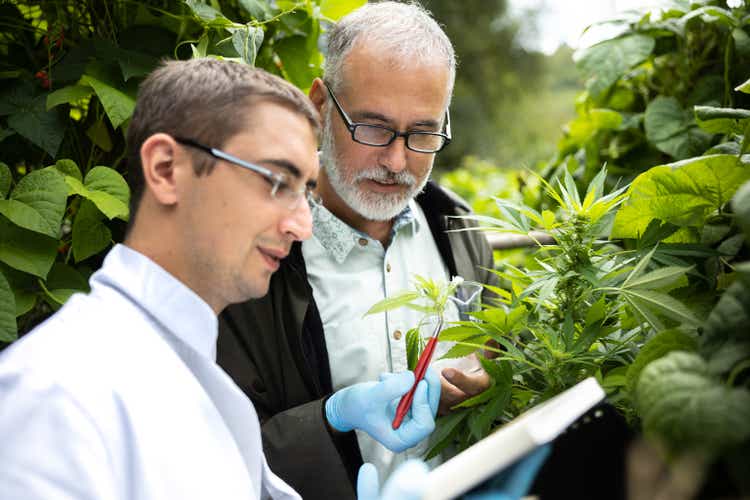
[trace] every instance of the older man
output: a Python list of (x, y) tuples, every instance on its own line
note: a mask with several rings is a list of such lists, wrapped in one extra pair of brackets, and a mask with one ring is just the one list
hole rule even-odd
[[(116, 245), (91, 280), (91, 293), (75, 296), (54, 316), (0, 355), (0, 495), (4, 499), (225, 499), (300, 498), (269, 469), (262, 451), (260, 426), (252, 404), (215, 362), (218, 314), (229, 304), (266, 294), (270, 279), (294, 243), (311, 236), (311, 215), (307, 204), (318, 175), (317, 142), (318, 113), (303, 94), (279, 78), (243, 65), (208, 59), (165, 63), (143, 83), (128, 132), (132, 197), (131, 225), (124, 245)], [(383, 381), (353, 385), (332, 395), (326, 417), (337, 428), (360, 429), (395, 448), (412, 446), (432, 431), (440, 391), (436, 373), (419, 385), (410, 418), (403, 431), (390, 428), (393, 404), (413, 385), (413, 374), (405, 371)], [(391, 484), (395, 498), (420, 486), (413, 476), (424, 478), (424, 468), (412, 463), (405, 491)], [(375, 498), (378, 489), (372, 474), (365, 469), (366, 498)]]
[[(341, 428), (326, 426), (322, 408), (329, 393), (387, 372), (404, 370), (406, 365), (405, 332), (418, 323), (419, 314), (409, 310), (362, 317), (374, 303), (409, 286), (414, 274), (447, 282), (454, 275), (484, 283), (492, 283), (492, 253), (483, 235), (473, 232), (446, 232), (463, 224), (448, 217), (467, 214), (469, 208), (459, 199), (428, 180), (436, 154), (449, 143), (451, 134), (448, 110), (455, 74), (455, 56), (448, 37), (426, 11), (414, 4), (387, 2), (369, 4), (342, 19), (329, 33), (324, 78), (313, 81), (309, 96), (322, 114), (324, 122), (318, 190), (323, 205), (313, 205), (313, 238), (293, 248), (272, 280), (268, 297), (229, 308), (221, 320), (218, 361), (255, 403), (263, 422), (264, 444), (272, 468), (309, 498), (351, 498), (353, 477), (362, 459), (375, 464), (382, 476), (389, 474), (402, 459), (424, 453), (426, 444), (398, 455), (364, 434), (340, 433)], [(443, 410), (487, 388), (490, 380), (473, 359), (443, 365), (441, 403)], [(315, 451), (334, 443), (339, 451), (325, 462)], [(455, 309), (449, 319), (458, 319)]]

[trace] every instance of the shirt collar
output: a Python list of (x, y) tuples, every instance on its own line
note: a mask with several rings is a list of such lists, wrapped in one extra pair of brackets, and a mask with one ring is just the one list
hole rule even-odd
[[(341, 220), (321, 204), (314, 204), (312, 208), (313, 228), (313, 235), (334, 259), (339, 264), (343, 263), (360, 238), (369, 238), (367, 235), (353, 228)], [(395, 217), (391, 233), (392, 237), (405, 228), (411, 227), (414, 232), (419, 231), (419, 221), (414, 215), (413, 205), (414, 201), (410, 200), (409, 204)]]
[(92, 276), (92, 287), (101, 284), (115, 289), (129, 298), (161, 325), (169, 334), (173, 335), (202, 355), (215, 361), (216, 355), (216, 342), (218, 334), (218, 322), (217, 317), (209, 305), (188, 287), (146, 256), (122, 244), (116, 244), (106, 257), (102, 268)]

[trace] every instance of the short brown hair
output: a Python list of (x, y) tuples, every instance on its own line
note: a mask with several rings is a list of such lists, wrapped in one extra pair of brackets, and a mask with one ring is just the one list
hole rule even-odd
[[(261, 69), (238, 63), (208, 58), (198, 58), (184, 61), (169, 60), (164, 62), (145, 79), (140, 86), (135, 109), (127, 132), (128, 156), (128, 181), (131, 189), (130, 208), (131, 227), (143, 193), (144, 181), (140, 156), (140, 148), (147, 138), (157, 133), (165, 133), (175, 137), (186, 137), (211, 147), (221, 148), (225, 143), (240, 131), (251, 115), (254, 103), (271, 101), (300, 114), (307, 119), (317, 136), (320, 126), (318, 112), (306, 96), (290, 83)], [(215, 161), (207, 155), (193, 152), (193, 166), (197, 175), (210, 174)]]

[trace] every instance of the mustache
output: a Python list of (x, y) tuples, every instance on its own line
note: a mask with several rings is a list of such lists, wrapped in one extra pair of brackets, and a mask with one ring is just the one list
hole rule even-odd
[(406, 171), (403, 171), (395, 173), (383, 167), (378, 167), (373, 169), (356, 173), (354, 180), (356, 182), (364, 180), (371, 180), (379, 182), (404, 185), (410, 187), (414, 186), (416, 183), (416, 177)]

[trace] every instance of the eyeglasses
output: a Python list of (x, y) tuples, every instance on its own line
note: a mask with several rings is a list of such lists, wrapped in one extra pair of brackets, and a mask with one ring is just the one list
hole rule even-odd
[(384, 126), (372, 124), (354, 123), (343, 109), (329, 86), (325, 84), (337, 110), (351, 134), (352, 140), (358, 143), (370, 146), (381, 147), (389, 146), (397, 137), (404, 137), (406, 147), (413, 151), (423, 153), (435, 153), (440, 151), (451, 142), (450, 117), (446, 109), (445, 133), (417, 131), (400, 132)]
[(321, 200), (314, 190), (316, 186), (314, 182), (308, 184), (297, 190), (292, 188), (287, 174), (272, 171), (262, 166), (247, 162), (218, 149), (209, 147), (190, 139), (178, 137), (173, 137), (177, 142), (200, 150), (210, 155), (215, 158), (220, 159), (252, 171), (262, 176), (271, 186), (270, 194), (272, 198), (278, 201), (283, 205), (290, 210), (294, 210), (299, 207), (300, 202), (304, 199), (311, 204), (320, 204)]

